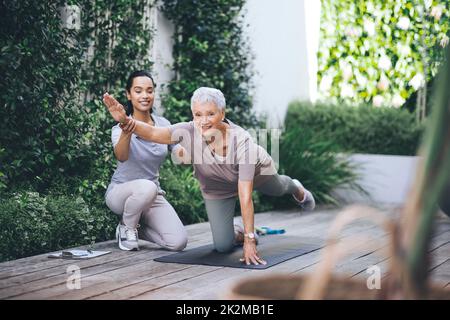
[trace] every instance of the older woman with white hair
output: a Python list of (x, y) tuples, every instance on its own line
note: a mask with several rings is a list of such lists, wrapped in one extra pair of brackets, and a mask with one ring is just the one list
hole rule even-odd
[[(220, 252), (230, 252), (236, 244), (243, 244), (243, 256), (241, 260), (247, 264), (267, 264), (257, 253), (257, 241), (254, 231), (254, 211), (252, 197), (252, 191), (257, 190), (265, 194), (273, 196), (292, 195), (296, 202), (305, 210), (314, 210), (315, 202), (313, 195), (297, 180), (277, 173), (272, 158), (264, 149), (253, 141), (249, 133), (225, 117), (225, 98), (221, 91), (214, 88), (202, 87), (195, 90), (191, 99), (191, 105), (193, 121), (179, 123), (166, 127), (153, 127), (126, 116), (125, 110), (113, 97), (106, 93), (103, 100), (113, 118), (125, 128), (134, 128), (134, 133), (144, 139), (158, 143), (167, 144), (179, 143), (186, 150), (182, 158), (185, 163), (189, 162), (193, 164), (195, 176), (199, 182), (212, 232), (213, 240), (215, 249)], [(239, 198), (243, 223), (243, 228), (233, 224), (234, 211), (237, 198)]]

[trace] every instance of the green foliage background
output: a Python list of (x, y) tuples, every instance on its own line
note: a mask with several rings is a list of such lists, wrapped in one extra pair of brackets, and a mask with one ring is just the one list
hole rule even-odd
[[(1, 260), (19, 257), (69, 246), (111, 238), (117, 217), (109, 212), (104, 203), (104, 194), (115, 166), (110, 139), (110, 129), (114, 124), (107, 115), (100, 99), (102, 93), (107, 91), (115, 95), (120, 101), (125, 102), (125, 82), (130, 72), (139, 69), (151, 69), (150, 45), (153, 34), (149, 20), (150, 8), (156, 4), (151, 0), (128, 0), (114, 1), (92, 0), (47, 1), (25, 0), (1, 0), (0, 8), (4, 16), (0, 21), (0, 70), (2, 74), (0, 85), (0, 115), (6, 124), (0, 128), (0, 181), (1, 211), (0, 236), (4, 244)], [(256, 118), (251, 113), (249, 51), (241, 34), (241, 11), (244, 1), (162, 1), (165, 13), (177, 26), (177, 36), (183, 36), (175, 45), (177, 79), (169, 84), (170, 95), (165, 98), (166, 116), (173, 122), (190, 119), (189, 99), (194, 89), (202, 85), (220, 87), (226, 95), (231, 118), (245, 125), (256, 124)], [(202, 198), (191, 168), (174, 166), (168, 163), (161, 169), (162, 185), (185, 224), (206, 220)], [(81, 14), (80, 30), (65, 28), (60, 18), (61, 9), (66, 5), (77, 5)], [(191, 23), (195, 17), (197, 25)]]
[[(421, 48), (426, 48), (425, 62), (427, 66), (426, 78), (427, 82), (436, 74), (438, 65), (444, 60), (444, 47), (448, 44), (450, 25), (449, 10), (450, 0), (413, 0), (388, 0), (384, 1), (372, 0), (343, 1), (335, 0), (322, 0), (322, 11), (318, 59), (319, 68), (318, 77), (320, 93), (324, 99), (346, 100), (351, 103), (371, 103), (399, 107), (417, 89), (409, 82), (418, 74), (424, 74), (424, 66), (421, 54)], [(387, 87), (378, 83), (387, 82)]]
[(81, 30), (65, 29), (60, 18), (60, 9), (65, 2), (56, 0), (43, 2), (29, 0), (21, 1), (1, 1), (2, 12), (6, 15), (0, 22), (1, 32), (0, 49), (2, 53), (0, 64), (2, 79), (0, 86), (0, 116), (8, 121), (0, 129), (0, 168), (2, 187), (9, 190), (25, 187), (41, 192), (51, 189), (56, 181), (79, 178), (76, 188), (88, 188), (92, 191), (104, 190), (107, 177), (111, 174), (112, 163), (110, 140), (110, 129), (113, 123), (107, 116), (100, 99), (102, 93), (107, 90), (118, 95), (123, 95), (127, 75), (136, 68), (151, 68), (147, 53), (151, 36), (141, 12), (148, 1), (127, 0), (112, 2), (82, 0), (69, 2), (79, 6), (81, 13)]
[[(100, 0), (43, 1), (31, 0), (0, 0), (0, 7), (3, 17), (0, 21), (0, 70), (2, 77), (0, 84), (0, 116), (5, 122), (0, 128), (0, 223), (1, 260), (15, 258), (111, 238), (117, 218), (104, 205), (104, 194), (115, 165), (109, 131), (114, 123), (109, 117), (100, 99), (102, 93), (107, 90), (125, 103), (125, 82), (129, 73), (137, 69), (151, 69), (149, 50), (153, 32), (148, 20), (150, 8), (155, 1), (145, 0), (104, 1)], [(227, 98), (228, 118), (245, 127), (259, 126), (259, 122), (251, 110), (252, 75), (250, 50), (242, 33), (242, 19), (244, 0), (179, 1), (163, 0), (161, 9), (176, 27), (174, 37), (175, 79), (168, 84), (169, 93), (164, 99), (165, 116), (173, 123), (190, 119), (190, 98), (196, 87), (213, 86), (222, 90)], [(350, 181), (353, 177), (350, 166), (336, 157), (334, 144), (316, 139), (312, 133), (299, 126), (288, 124), (281, 143), (281, 172), (300, 178), (311, 188), (315, 189), (319, 201), (333, 201), (326, 196), (331, 187)], [(167, 198), (174, 206), (184, 223), (193, 223), (207, 220), (198, 182), (193, 178), (192, 168), (174, 166), (167, 161), (161, 171), (161, 184), (167, 192)], [(77, 30), (65, 29), (60, 20), (60, 8), (65, 4), (79, 6), (81, 14), (81, 28)], [(255, 211), (271, 208), (277, 203), (255, 194)]]
[[(143, 9), (153, 3), (146, 0), (96, 1), (85, 0), (69, 1), (5, 0), (0, 2), (0, 10), (4, 15), (0, 22), (0, 70), (2, 77), (0, 84), (0, 115), (6, 124), (0, 128), (0, 183), (1, 209), (0, 237), (6, 247), (2, 247), (2, 259), (14, 258), (74, 245), (110, 239), (117, 217), (110, 213), (104, 203), (104, 194), (116, 162), (112, 155), (110, 130), (114, 123), (106, 113), (100, 99), (102, 93), (107, 90), (123, 101), (126, 78), (131, 71), (142, 68), (149, 69), (152, 65), (148, 53), (152, 33)], [(60, 10), (65, 4), (79, 6), (81, 14), (80, 30), (65, 28), (61, 20)]]
[(294, 101), (289, 106), (285, 124), (287, 132), (295, 128), (313, 132), (315, 139), (322, 141), (332, 141), (336, 146), (338, 152), (396, 155), (407, 155), (412, 156), (417, 154), (417, 150), (425, 127), (425, 123), (418, 124), (414, 115), (403, 109), (385, 108), (374, 108), (369, 105), (361, 105), (357, 106), (319, 102), (314, 104), (307, 102)]
[(169, 93), (164, 100), (165, 115), (174, 122), (191, 120), (190, 99), (195, 89), (202, 86), (216, 87), (224, 93), (227, 101), (227, 117), (245, 127), (256, 126), (258, 122), (252, 110), (252, 103), (250, 93), (252, 88), (251, 77), (253, 73), (251, 69), (251, 51), (242, 33), (243, 21), (243, 6), (246, 0), (215, 0), (207, 1), (185, 0), (164, 0), (162, 10), (175, 26), (173, 54), (174, 62), (173, 69), (176, 73), (176, 78), (168, 84)]

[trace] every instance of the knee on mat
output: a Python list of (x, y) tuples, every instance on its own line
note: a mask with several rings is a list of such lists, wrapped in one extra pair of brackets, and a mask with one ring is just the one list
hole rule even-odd
[(234, 247), (234, 242), (232, 242), (228, 244), (221, 244), (219, 245), (215, 244), (215, 249), (220, 253), (227, 253), (232, 251)]
[(172, 241), (166, 241), (166, 248), (172, 251), (182, 251), (187, 245), (188, 240), (186, 235), (186, 237), (176, 238), (170, 240)]

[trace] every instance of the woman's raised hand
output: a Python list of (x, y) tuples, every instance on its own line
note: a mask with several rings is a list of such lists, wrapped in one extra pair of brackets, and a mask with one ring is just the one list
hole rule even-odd
[(113, 97), (107, 93), (106, 92), (103, 96), (103, 103), (107, 106), (108, 110), (115, 121), (119, 122), (122, 124), (127, 122), (127, 118), (125, 110), (123, 106)]

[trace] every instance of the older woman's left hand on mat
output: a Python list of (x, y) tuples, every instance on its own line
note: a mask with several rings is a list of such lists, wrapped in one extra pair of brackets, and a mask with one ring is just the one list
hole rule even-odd
[(265, 261), (259, 257), (256, 247), (256, 245), (255, 241), (244, 241), (243, 249), (244, 257), (240, 259), (241, 262), (245, 262), (246, 265), (255, 264), (253, 265), (258, 265), (260, 264), (265, 265), (267, 261)]

